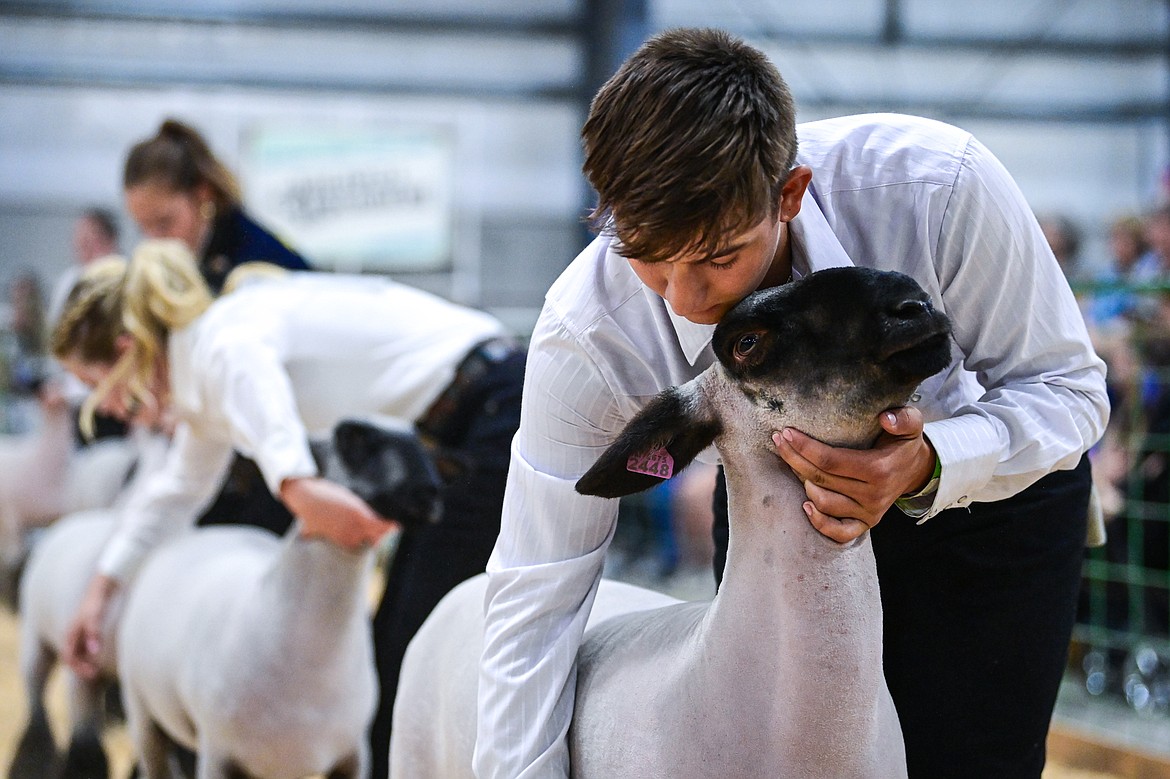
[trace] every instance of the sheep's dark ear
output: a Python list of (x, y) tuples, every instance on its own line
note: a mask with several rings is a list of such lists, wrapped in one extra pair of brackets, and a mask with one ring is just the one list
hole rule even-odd
[(629, 470), (627, 465), (631, 458), (665, 448), (674, 460), (673, 473), (677, 473), (691, 463), (698, 453), (711, 444), (721, 427), (713, 414), (705, 413), (694, 395), (686, 394), (677, 387), (661, 392), (638, 414), (633, 418), (616, 440), (576, 483), (576, 491), (582, 494), (610, 498), (634, 494), (662, 483), (662, 478)]

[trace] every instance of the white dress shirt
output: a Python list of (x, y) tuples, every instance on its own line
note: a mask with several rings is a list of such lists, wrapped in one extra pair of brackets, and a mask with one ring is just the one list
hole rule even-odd
[(270, 490), (276, 495), (284, 478), (318, 475), (308, 444), (309, 435), (325, 435), (344, 416), (378, 413), (412, 421), (420, 416), (452, 380), (457, 365), (476, 343), (505, 332), (502, 324), (489, 315), (382, 278), (301, 272), (249, 285), (220, 298), (191, 325), (170, 335), (167, 348), (172, 406), (179, 421), (165, 466), (125, 509), (123, 524), (107, 545), (99, 562), (99, 571), (124, 581), (163, 538), (190, 524), (218, 492), (235, 450), (255, 460)]
[[(813, 179), (798, 216), (789, 223), (795, 274), (848, 264), (899, 271), (914, 277), (952, 322), (956, 347), (950, 367), (921, 385), (913, 400), (927, 419), (925, 430), (942, 463), (942, 479), (926, 518), (946, 508), (1007, 498), (1054, 470), (1071, 468), (1101, 435), (1108, 417), (1103, 363), (1094, 353), (1073, 296), (1022, 194), (997, 159), (968, 133), (934, 121), (895, 115), (869, 115), (800, 124), (798, 163), (812, 167)], [(566, 734), (573, 708), (576, 654), (616, 523), (618, 501), (577, 495), (574, 484), (637, 411), (658, 391), (693, 378), (712, 363), (711, 326), (699, 326), (676, 316), (662, 299), (643, 285), (604, 235), (586, 247), (551, 288), (530, 344), (521, 425), (515, 439), (499, 538), (488, 567), (487, 626), (481, 671), (475, 770), (480, 779), (568, 776)]]

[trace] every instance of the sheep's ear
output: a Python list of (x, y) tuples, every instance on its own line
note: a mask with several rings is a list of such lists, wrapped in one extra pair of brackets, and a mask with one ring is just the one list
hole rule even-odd
[(576, 490), (582, 494), (610, 498), (625, 496), (648, 489), (662, 482), (664, 478), (629, 469), (631, 460), (665, 449), (674, 462), (670, 475), (680, 471), (692, 462), (699, 452), (711, 444), (720, 429), (719, 422), (702, 401), (703, 395), (685, 387), (664, 390), (632, 419), (616, 440), (576, 483)]

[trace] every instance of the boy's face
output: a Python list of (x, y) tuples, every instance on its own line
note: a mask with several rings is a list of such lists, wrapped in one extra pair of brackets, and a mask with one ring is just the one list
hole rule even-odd
[(659, 262), (645, 262), (629, 257), (629, 264), (642, 283), (667, 301), (675, 313), (697, 324), (717, 324), (726, 312), (755, 290), (785, 283), (791, 276), (791, 252), (788, 237), (787, 223), (799, 213), (801, 203), (812, 177), (811, 168), (798, 165), (790, 174), (782, 189), (776, 211), (746, 231), (729, 237), (721, 249), (709, 255), (684, 253)]
[(731, 236), (723, 248), (713, 255), (683, 254), (658, 262), (642, 262), (633, 257), (629, 259), (630, 265), (643, 284), (665, 299), (675, 313), (697, 324), (717, 324), (723, 315), (750, 293), (760, 288), (784, 282), (789, 276), (786, 223), (773, 214), (742, 234)]

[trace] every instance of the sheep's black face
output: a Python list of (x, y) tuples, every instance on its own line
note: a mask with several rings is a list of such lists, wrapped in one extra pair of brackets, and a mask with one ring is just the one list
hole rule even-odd
[(341, 422), (335, 427), (329, 451), (321, 458), (323, 475), (346, 486), (365, 501), (381, 516), (396, 520), (405, 526), (419, 526), (436, 521), (441, 508), (440, 493), (440, 480), (434, 463), (413, 431), (406, 426), (378, 420), (352, 419)]
[(719, 362), (758, 404), (770, 404), (777, 410), (794, 392), (805, 398), (826, 395), (851, 403), (859, 414), (864, 406), (884, 406), (900, 404), (920, 382), (950, 364), (950, 326), (946, 316), (934, 309), (928, 296), (912, 278), (903, 274), (851, 267), (825, 270), (786, 285), (751, 294), (727, 314), (715, 330), (713, 345)]

